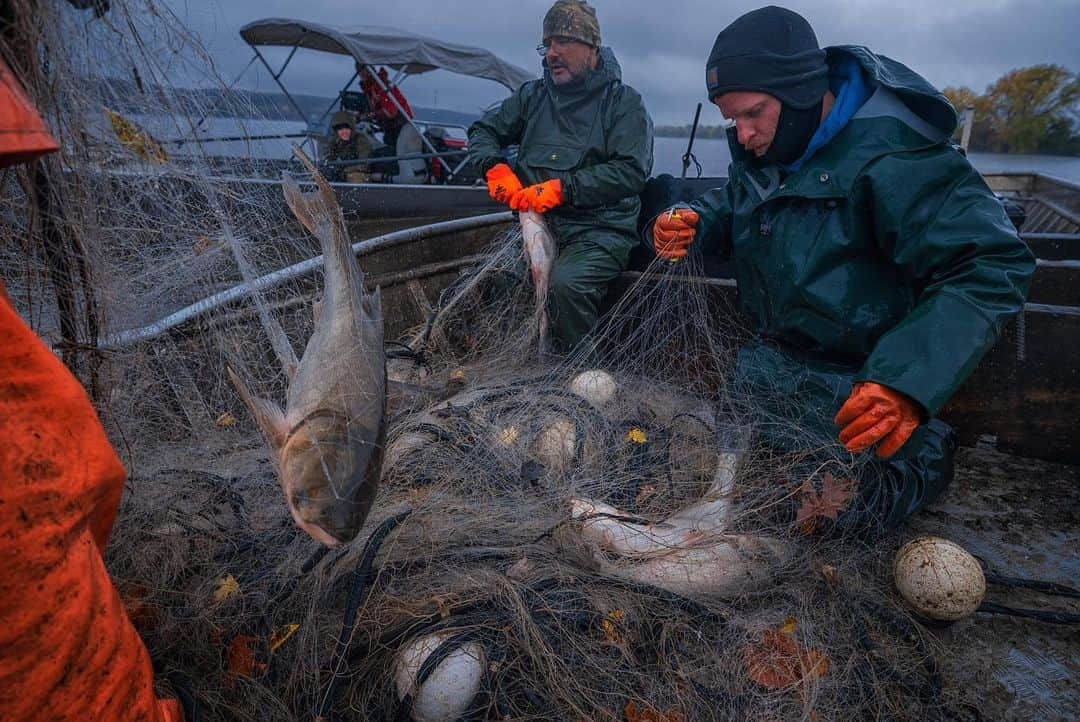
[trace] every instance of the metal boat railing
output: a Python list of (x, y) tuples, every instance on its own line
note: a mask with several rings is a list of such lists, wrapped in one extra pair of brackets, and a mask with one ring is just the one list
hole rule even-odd
[[(196, 302), (148, 325), (109, 335), (99, 340), (98, 349), (103, 350), (117, 349), (157, 338), (168, 331), (242, 299), (311, 273), (322, 266), (324, 256), (320, 255), (304, 261), (237, 285)], [(512, 213), (508, 211), (480, 216), (446, 221), (389, 233), (352, 244), (353, 253), (362, 256), (391, 247), (435, 237), (506, 223), (514, 219)]]

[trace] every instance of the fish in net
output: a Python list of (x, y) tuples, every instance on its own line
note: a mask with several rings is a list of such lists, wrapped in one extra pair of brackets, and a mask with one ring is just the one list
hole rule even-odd
[[(853, 497), (859, 461), (839, 452), (803, 425), (781, 385), (768, 401), (731, 380), (747, 334), (729, 300), (693, 263), (656, 262), (643, 274), (621, 280), (594, 332), (569, 356), (540, 356), (535, 288), (523, 267), (522, 233), (512, 226), (490, 236), (482, 255), (447, 281), (424, 320), (387, 343), (388, 423), (382, 477), (365, 525), (353, 541), (328, 550), (296, 528), (282, 497), (271, 457), (224, 371), (230, 367), (262, 396), (283, 398), (288, 385), (281, 340), (300, 350), (315, 328), (311, 307), (323, 288), (319, 270), (264, 284), (257, 280), (318, 255), (318, 242), (291, 217), (276, 183), (234, 184), (227, 175), (273, 165), (257, 159), (224, 169), (194, 142), (176, 143), (214, 114), (267, 120), (249, 95), (186, 92), (174, 78), (210, 78), (224, 91), (184, 24), (153, 2), (115, 2), (108, 22), (84, 22), (64, 8), (26, 3), (50, 55), (27, 84), (67, 144), (48, 169), (52, 205), (43, 206), (26, 172), (4, 175), (3, 278), (22, 313), (66, 354), (88, 385), (131, 475), (107, 555), (109, 571), (166, 684), (186, 676), (202, 719), (562, 719), (579, 720), (963, 719), (962, 691), (948, 688), (936, 668), (934, 642), (899, 606), (887, 585), (890, 542), (870, 544), (829, 526)], [(386, 219), (346, 218), (354, 238), (370, 238), (394, 229)], [(50, 222), (65, 238), (59, 259), (34, 245)], [(388, 250), (361, 254), (363, 270), (377, 282)], [(217, 304), (199, 305), (246, 282), (246, 291)], [(781, 448), (772, 442), (779, 435), (799, 441)], [(159, 323), (184, 310), (184, 321)]]

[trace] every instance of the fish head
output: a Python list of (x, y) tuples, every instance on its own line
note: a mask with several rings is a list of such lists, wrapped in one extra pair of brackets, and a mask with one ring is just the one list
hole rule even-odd
[(359, 533), (370, 509), (380, 477), (385, 437), (385, 429), (373, 433), (341, 416), (328, 415), (310, 417), (296, 429), (280, 450), (279, 476), (287, 505), (296, 524), (316, 540), (328, 546), (337, 546), (352, 540)]

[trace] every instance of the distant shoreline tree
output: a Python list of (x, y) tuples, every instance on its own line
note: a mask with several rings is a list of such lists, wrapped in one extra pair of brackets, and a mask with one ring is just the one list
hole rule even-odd
[[(1080, 155), (1080, 75), (1058, 65), (1038, 65), (1010, 71), (988, 87), (982, 95), (967, 87), (947, 87), (942, 91), (960, 114), (969, 106), (974, 108), (975, 116), (969, 150), (976, 152), (1021, 153), (1065, 155)], [(688, 138), (691, 130), (691, 125), (659, 125), (654, 130), (655, 137)], [(704, 139), (725, 139), (725, 126), (698, 126), (696, 137)]]
[(959, 112), (970, 105), (976, 111), (969, 150), (1012, 153), (1080, 154), (1080, 76), (1059, 65), (1037, 65), (1010, 71), (988, 87), (986, 93), (980, 96), (967, 87), (947, 87), (943, 91)]

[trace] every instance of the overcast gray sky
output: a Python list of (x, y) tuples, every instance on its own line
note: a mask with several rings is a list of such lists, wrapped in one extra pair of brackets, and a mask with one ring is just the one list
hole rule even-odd
[[(806, 16), (816, 30), (820, 44), (862, 44), (907, 64), (937, 86), (966, 85), (980, 92), (1009, 69), (1044, 63), (1061, 64), (1076, 73), (1080, 68), (1080, 0), (820, 0), (813, 2), (794, 0), (782, 4)], [(396, 0), (377, 2), (348, 0), (164, 0), (199, 37), (215, 59), (220, 75), (231, 80), (251, 58), (237, 31), (247, 22), (268, 17), (291, 17), (338, 25), (372, 24), (396, 27), (454, 42), (485, 47), (513, 63), (539, 73), (539, 58), (533, 49), (540, 40), (542, 18), (552, 0)], [(717, 32), (741, 13), (763, 4), (744, 0), (595, 0), (604, 44), (612, 47), (623, 68), (623, 81), (640, 90), (656, 124), (690, 123), (695, 104), (704, 97), (704, 62)], [(438, 72), (409, 79), (403, 88), (413, 104), (474, 112), (505, 96), (506, 91), (494, 83)], [(300, 51), (283, 78), (292, 91), (333, 96), (351, 72), (351, 61), (310, 51)], [(275, 89), (268, 73), (252, 69), (238, 86), (263, 90)], [(702, 123), (713, 124), (722, 120), (714, 107), (704, 110)], [(283, 60), (284, 52), (269, 54)]]

